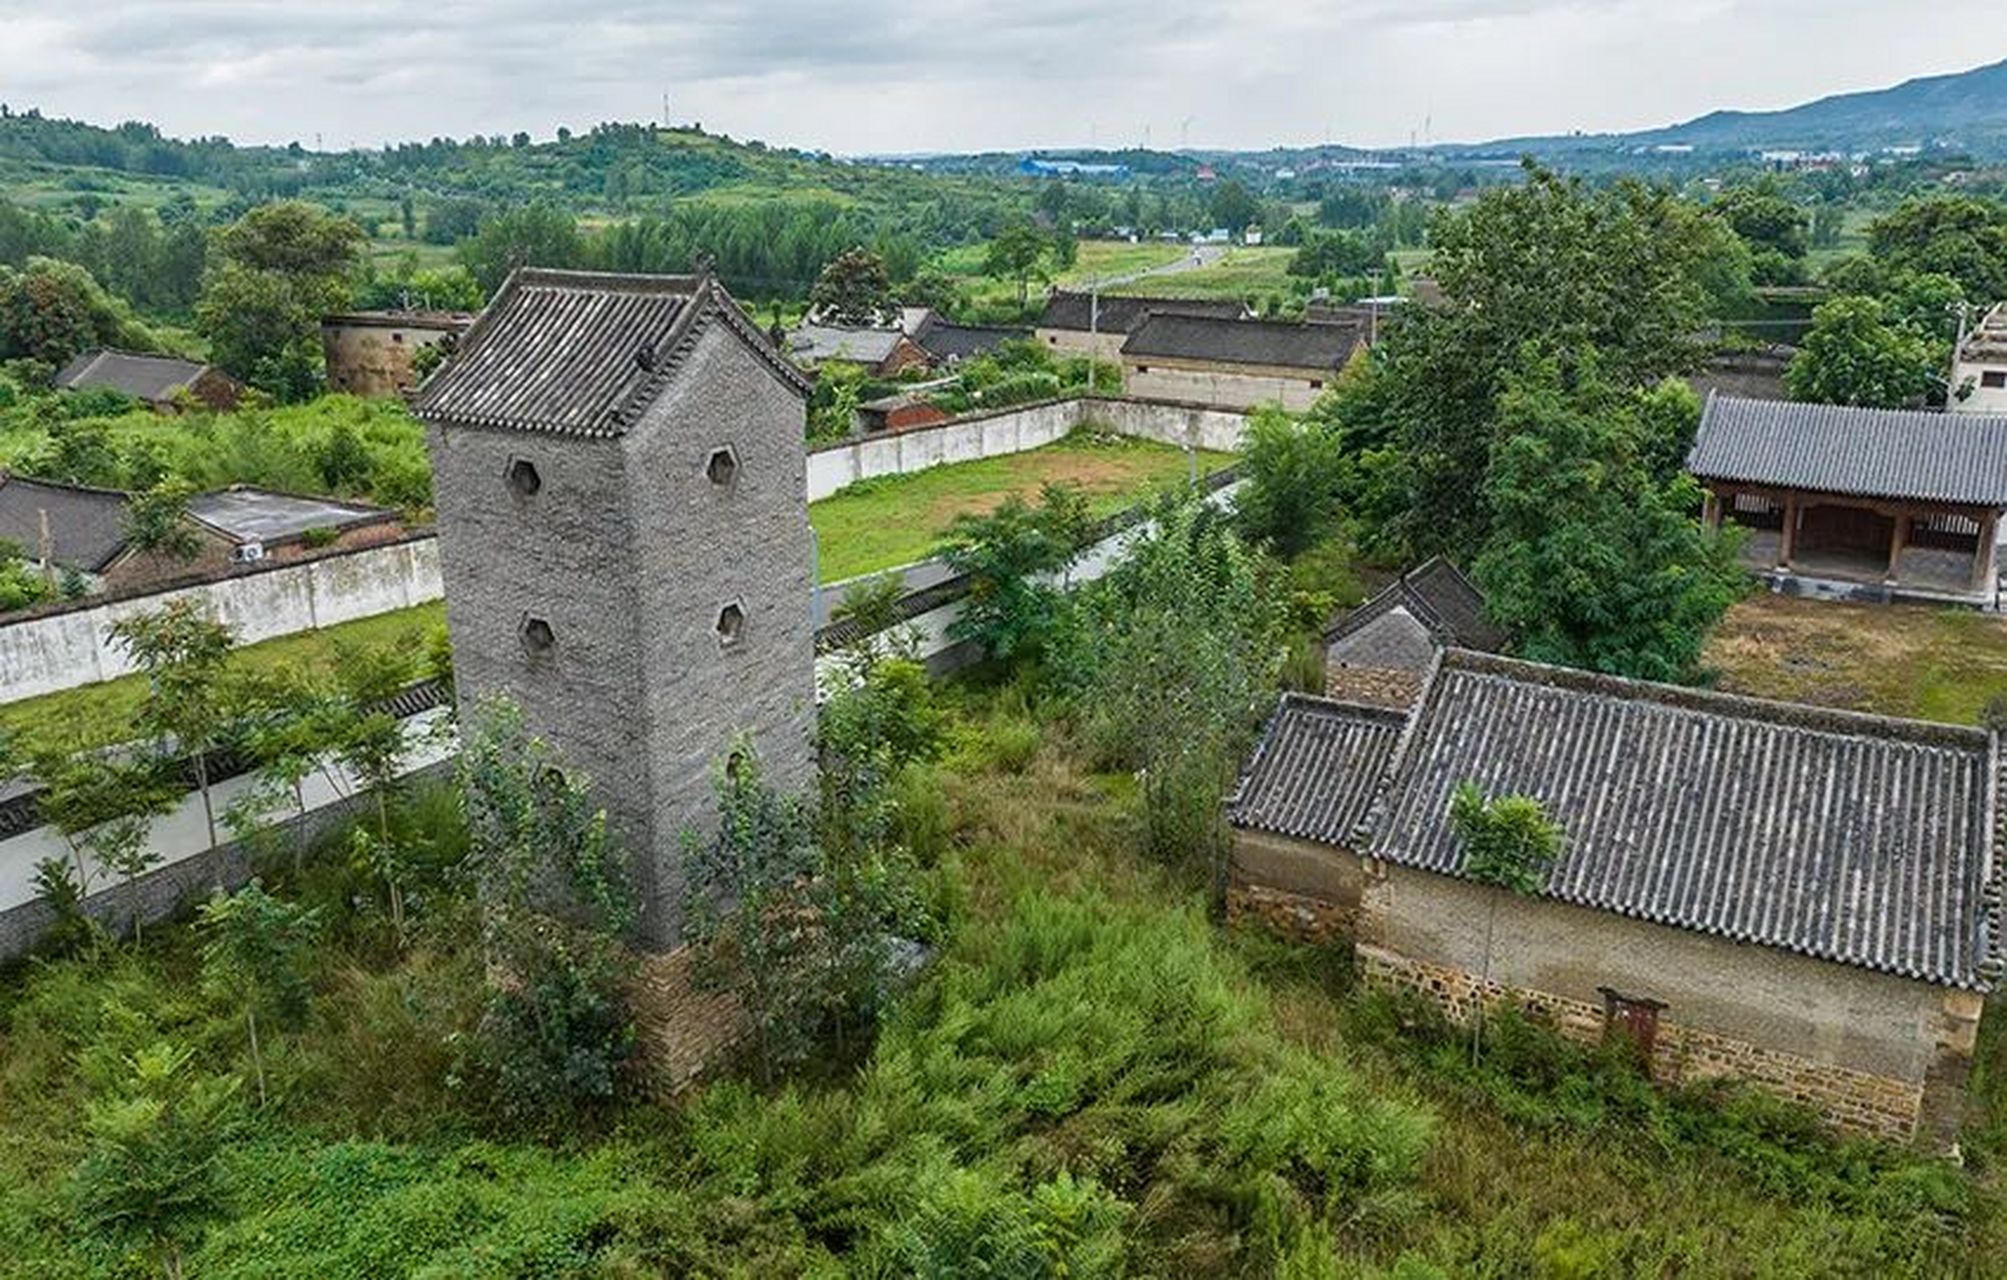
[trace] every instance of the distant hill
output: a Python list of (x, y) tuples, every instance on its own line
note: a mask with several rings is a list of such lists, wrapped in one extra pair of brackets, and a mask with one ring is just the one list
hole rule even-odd
[(1760, 112), (1721, 110), (1669, 127), (1622, 134), (1575, 135), (1506, 139), (1474, 146), (1441, 148), (1451, 153), (1472, 154), (1508, 151), (1546, 153), (1599, 149), (1689, 145), (1701, 151), (1800, 150), (1856, 152), (1903, 146), (1961, 149), (1988, 156), (2007, 155), (2007, 60), (1959, 73), (1913, 79), (1890, 88), (1829, 96), (1793, 108)]

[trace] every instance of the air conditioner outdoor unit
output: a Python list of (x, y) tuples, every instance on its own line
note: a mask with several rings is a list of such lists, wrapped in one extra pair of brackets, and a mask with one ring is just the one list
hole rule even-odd
[(260, 561), (265, 558), (265, 549), (260, 541), (251, 541), (239, 545), (233, 552), (233, 560), (239, 563), (251, 563)]

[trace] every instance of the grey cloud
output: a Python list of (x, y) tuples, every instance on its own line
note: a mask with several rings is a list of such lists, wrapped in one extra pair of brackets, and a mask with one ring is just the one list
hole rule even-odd
[(1377, 145), (1401, 141), (1427, 124), (1437, 138), (1656, 125), (1721, 106), (1766, 106), (1980, 63), (2007, 50), (1946, 51), (1940, 32), (1994, 29), (1982, 0), (1938, 0), (1928, 24), (1900, 0), (1454, 0), (973, 0), (772, 0), (760, 6), (726, 0), (426, 0), (355, 0), (339, 5), (243, 0), (65, 0), (0, 0), (0, 99), (98, 120), (152, 118), (171, 132), (281, 141), (323, 134), (331, 145), (532, 129), (654, 116), (666, 91), (675, 115), (744, 137), (853, 151), (1128, 143), (1176, 144), (1188, 118), (1194, 144), (1256, 146), (1326, 137)]

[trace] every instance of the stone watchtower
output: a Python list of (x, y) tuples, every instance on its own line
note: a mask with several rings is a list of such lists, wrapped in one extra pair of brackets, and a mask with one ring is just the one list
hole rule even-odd
[(448, 620), (462, 699), (503, 692), (522, 705), (528, 725), (592, 778), (614, 829), (633, 855), (644, 943), (667, 948), (678, 941), (682, 901), (680, 833), (713, 817), (712, 769), (740, 732), (750, 734), (768, 776), (787, 789), (809, 783), (813, 697), (812, 548), (806, 505), (804, 419), (808, 385), (713, 279), (525, 270), (516, 271), (462, 340), (458, 355), (420, 390), (415, 407), (428, 428)]

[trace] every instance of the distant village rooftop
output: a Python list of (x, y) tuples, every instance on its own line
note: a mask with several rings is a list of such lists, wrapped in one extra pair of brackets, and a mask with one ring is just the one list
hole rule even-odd
[(1303, 370), (1339, 371), (1364, 342), (1364, 330), (1358, 325), (1331, 323), (1310, 324), (1270, 321), (1236, 320), (1152, 311), (1131, 333), (1121, 349), (1124, 359), (1142, 357), (1168, 358), (1199, 362)]
[(1159, 298), (1109, 294), (1094, 295), (1083, 292), (1055, 291), (1048, 298), (1037, 327), (1085, 332), (1091, 330), (1111, 334), (1127, 333), (1148, 315), (1160, 313), (1211, 317), (1223, 320), (1240, 320), (1248, 315), (1245, 305), (1236, 300), (1164, 297)]
[(111, 390), (156, 406), (170, 404), (180, 392), (195, 394), (208, 390), (203, 384), (212, 384), (209, 398), (235, 399), (236, 385), (212, 366), (178, 357), (103, 349), (80, 354), (55, 375), (53, 385), (62, 390)]

